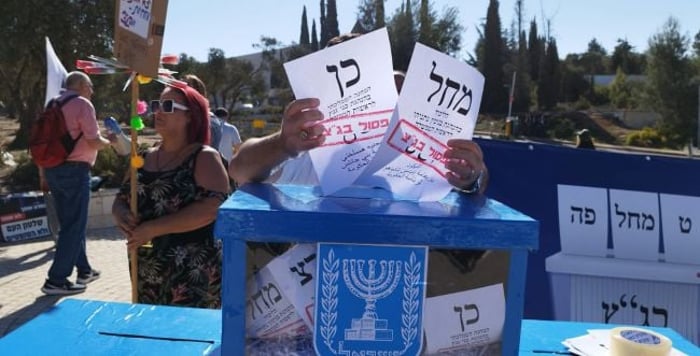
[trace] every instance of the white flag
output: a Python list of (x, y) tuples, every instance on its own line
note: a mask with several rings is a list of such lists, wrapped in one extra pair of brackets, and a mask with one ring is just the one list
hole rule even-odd
[(65, 68), (58, 58), (54, 50), (48, 37), (46, 37), (46, 50), (47, 72), (45, 106), (49, 101), (52, 98), (60, 94), (64, 80), (67, 76), (67, 72)]

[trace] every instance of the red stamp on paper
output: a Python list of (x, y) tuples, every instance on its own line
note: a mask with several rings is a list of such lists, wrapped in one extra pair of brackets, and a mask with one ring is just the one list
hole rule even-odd
[(390, 119), (393, 109), (385, 110), (341, 116), (328, 119), (321, 122), (324, 126), (324, 130), (323, 135), (327, 137), (323, 146), (330, 146), (344, 144), (350, 144), (380, 137), (384, 135), (389, 125)]
[(442, 176), (445, 177), (448, 171), (445, 167), (445, 161), (444, 154), (448, 147), (440, 141), (424, 132), (423, 130), (402, 118), (388, 137), (388, 145), (408, 157), (422, 165), (428, 166)]

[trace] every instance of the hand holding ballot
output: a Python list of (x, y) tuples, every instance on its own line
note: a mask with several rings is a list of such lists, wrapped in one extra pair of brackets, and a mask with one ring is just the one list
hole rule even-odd
[(291, 157), (295, 157), (300, 153), (320, 146), (325, 140), (323, 133), (324, 126), (319, 122), (323, 119), (323, 114), (318, 110), (319, 104), (319, 100), (315, 98), (301, 99), (295, 100), (288, 104), (284, 111), (280, 137), (282, 144)]
[(388, 35), (385, 28), (360, 36), (347, 36), (344, 42), (284, 64), (292, 88), (297, 99), (289, 104), (285, 110), (280, 131), (268, 137), (248, 139), (230, 163), (229, 175), (240, 184), (253, 181), (309, 185), (319, 185), (323, 195), (344, 195), (343, 189), (353, 186), (382, 187), (399, 199), (430, 201), (442, 199), (453, 187), (465, 193), (482, 193), (486, 187), (488, 172), (481, 149), (471, 139), (478, 114), (484, 78), (477, 70), (462, 62), (417, 43), (402, 89), (396, 84)]

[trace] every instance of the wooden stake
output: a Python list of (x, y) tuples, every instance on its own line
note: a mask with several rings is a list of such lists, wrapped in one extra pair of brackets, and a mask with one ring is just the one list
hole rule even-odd
[[(138, 130), (132, 125), (130, 130), (131, 140), (130, 180), (130, 208), (131, 212), (134, 217), (138, 217), (137, 192), (137, 172), (138, 168), (134, 166), (133, 162), (135, 157), (138, 156)], [(138, 303), (138, 250), (134, 250), (129, 253), (130, 257), (130, 269), (132, 293), (132, 303)], [(135, 117), (138, 115), (137, 108), (139, 93), (139, 84), (136, 78), (134, 77), (131, 83), (132, 90), (130, 119)]]

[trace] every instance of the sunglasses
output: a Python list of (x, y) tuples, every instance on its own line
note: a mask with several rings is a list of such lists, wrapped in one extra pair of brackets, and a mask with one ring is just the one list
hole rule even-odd
[(175, 109), (184, 111), (188, 111), (190, 109), (186, 106), (178, 103), (171, 99), (164, 100), (152, 100), (150, 103), (150, 109), (153, 114), (157, 111), (161, 111), (163, 113), (173, 113)]

